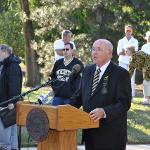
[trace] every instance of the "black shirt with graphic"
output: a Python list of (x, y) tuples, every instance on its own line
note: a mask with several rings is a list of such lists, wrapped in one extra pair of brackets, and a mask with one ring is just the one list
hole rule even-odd
[[(64, 64), (64, 59), (61, 59), (55, 62), (53, 69), (50, 75), (50, 76), (52, 80), (57, 79), (59, 79), (53, 83), (52, 86), (53, 90), (55, 94), (55, 96), (65, 98), (70, 98), (72, 95), (76, 90), (79, 86), (81, 77), (81, 74), (83, 69), (83, 65), (81, 61), (76, 58), (72, 58), (74, 59), (67, 65)], [(79, 73), (73, 74), (71, 77), (70, 75), (72, 71), (73, 66), (77, 64), (79, 64), (81, 67), (81, 69)]]

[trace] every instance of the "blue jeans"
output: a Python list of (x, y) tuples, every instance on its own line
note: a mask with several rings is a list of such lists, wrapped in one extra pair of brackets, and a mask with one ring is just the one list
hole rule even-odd
[(18, 149), (18, 139), (17, 130), (17, 126), (16, 124), (11, 126), (7, 128), (4, 128), (3, 124), (0, 118), (0, 144), (3, 148), (5, 150)]
[(59, 97), (53, 97), (52, 102), (52, 106), (63, 105), (65, 105), (69, 103), (70, 101), (70, 99), (67, 99)]

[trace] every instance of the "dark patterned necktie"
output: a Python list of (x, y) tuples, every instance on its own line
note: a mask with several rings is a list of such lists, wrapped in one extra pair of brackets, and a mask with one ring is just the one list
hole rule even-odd
[(99, 82), (99, 78), (101, 70), (100, 69), (99, 67), (95, 72), (92, 85), (92, 86), (91, 94), (92, 96)]

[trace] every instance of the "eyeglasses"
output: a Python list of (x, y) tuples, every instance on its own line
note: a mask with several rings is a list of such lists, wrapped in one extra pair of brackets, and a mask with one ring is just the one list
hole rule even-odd
[(67, 48), (65, 49), (61, 49), (64, 51), (69, 51), (69, 49)]
[(94, 51), (92, 52), (97, 51), (103, 51), (105, 50), (99, 47), (92, 47), (91, 51)]

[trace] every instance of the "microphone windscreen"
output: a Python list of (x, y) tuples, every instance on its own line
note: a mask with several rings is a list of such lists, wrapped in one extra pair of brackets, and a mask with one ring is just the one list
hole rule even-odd
[(79, 73), (81, 69), (81, 66), (78, 64), (77, 64), (73, 66), (72, 71), (76, 71), (74, 72)]

